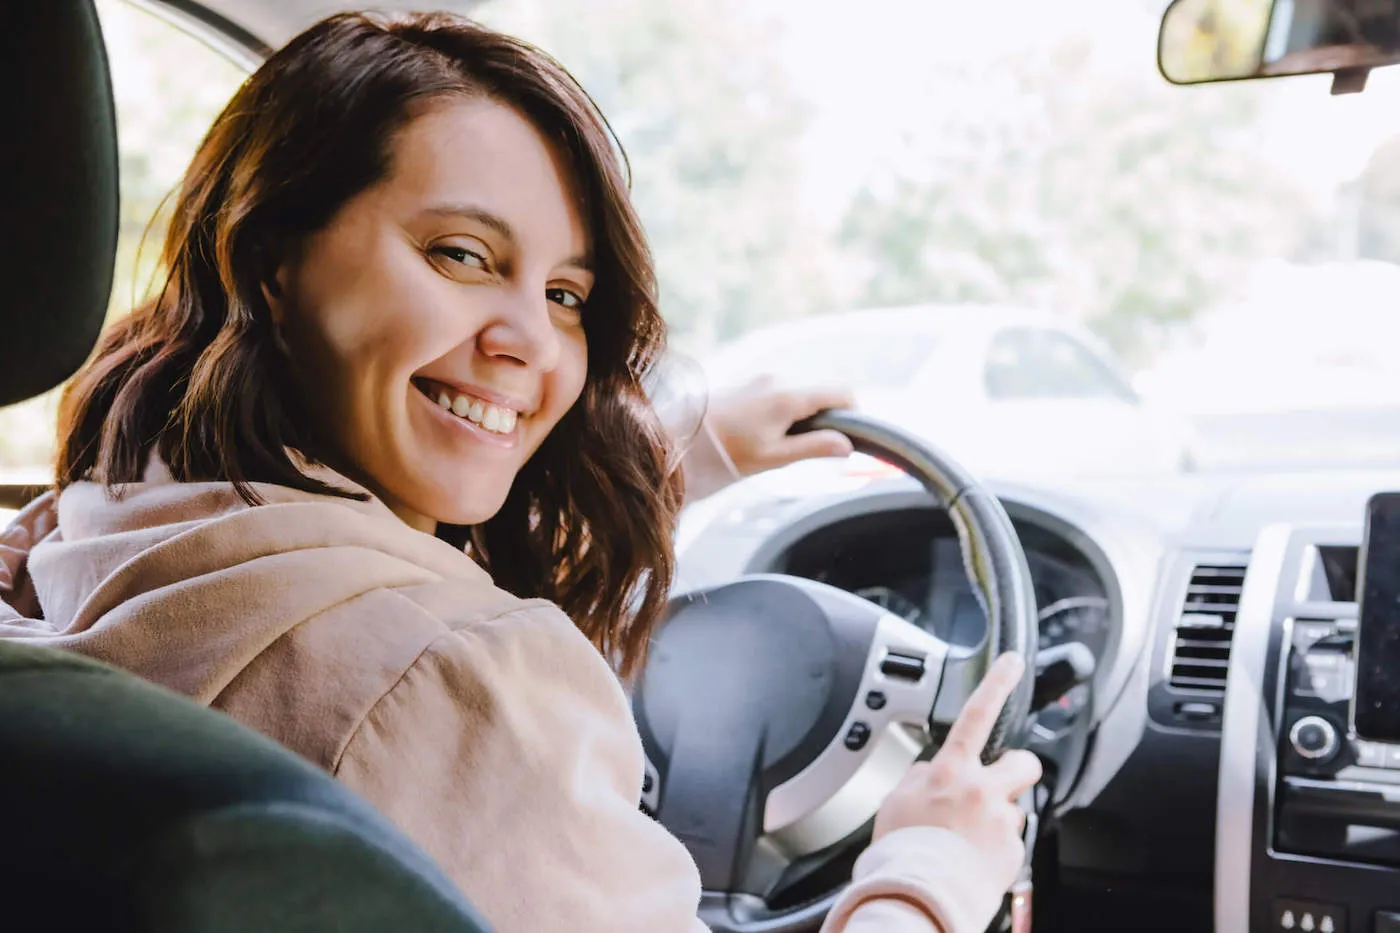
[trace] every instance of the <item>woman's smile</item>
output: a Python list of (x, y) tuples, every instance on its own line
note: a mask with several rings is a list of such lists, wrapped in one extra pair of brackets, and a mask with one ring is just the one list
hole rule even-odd
[(504, 402), (497, 396), (488, 401), (484, 390), (455, 386), (421, 377), (413, 379), (414, 394), (431, 404), (436, 413), (436, 423), (447, 425), (452, 431), (461, 432), (458, 436), (498, 447), (513, 448), (517, 446), (522, 425), (521, 419), (529, 416), (520, 410), (526, 406), (517, 401)]

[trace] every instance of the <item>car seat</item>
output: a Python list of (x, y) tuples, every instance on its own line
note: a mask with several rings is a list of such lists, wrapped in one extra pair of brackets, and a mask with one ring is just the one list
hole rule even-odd
[[(2, 927), (120, 931), (486, 931), (487, 927), (448, 878), (367, 804), (312, 764), (215, 712), (116, 669), (67, 653), (0, 641), (0, 888), (7, 909)], [(91, 350), (106, 309), (115, 256), (118, 194), (115, 118), (100, 24), (91, 0), (17, 4), (0, 33), (0, 73), (5, 77), (5, 134), (0, 155), (0, 405), (47, 390), (67, 378)]]

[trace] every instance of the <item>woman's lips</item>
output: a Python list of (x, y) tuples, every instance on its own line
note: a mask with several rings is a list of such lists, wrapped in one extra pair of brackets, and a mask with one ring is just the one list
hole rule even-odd
[(428, 379), (415, 380), (415, 384), (424, 395), (441, 409), (482, 428), (492, 434), (507, 435), (514, 433), (520, 413), (518, 408), (489, 399)]
[(517, 441), (521, 417), (518, 410), (500, 405), (457, 391), (451, 391), (443, 384), (428, 380), (414, 380), (415, 388), (445, 422), (459, 429), (464, 429), (476, 438), (496, 446), (514, 447)]

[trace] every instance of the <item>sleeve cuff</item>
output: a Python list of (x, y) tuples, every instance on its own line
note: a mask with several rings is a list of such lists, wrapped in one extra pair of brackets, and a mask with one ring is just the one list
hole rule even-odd
[(863, 903), (893, 897), (921, 908), (931, 922), (930, 928), (946, 933), (983, 933), (1000, 908), (1005, 891), (990, 877), (993, 873), (984, 865), (981, 855), (970, 843), (949, 830), (937, 827), (908, 827), (887, 834), (865, 851), (856, 862), (852, 883), (832, 909), (822, 933), (840, 933)]

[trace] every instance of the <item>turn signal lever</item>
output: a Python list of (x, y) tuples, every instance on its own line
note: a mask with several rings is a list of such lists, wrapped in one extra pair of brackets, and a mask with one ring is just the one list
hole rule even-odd
[(1078, 642), (1069, 642), (1039, 650), (1035, 658), (1035, 676), (1031, 707), (1031, 713), (1039, 712), (1065, 695), (1076, 686), (1090, 681), (1095, 673), (1096, 665), (1095, 658), (1088, 647)]
[[(1082, 643), (1070, 642), (1039, 650), (1035, 658), (1035, 674), (1030, 713), (1037, 713), (1064, 696), (1075, 687), (1090, 681), (1097, 667), (1092, 652)], [(1027, 814), (1024, 836), (1026, 856), (1020, 875), (1009, 891), (1001, 913), (991, 929), (1011, 933), (1031, 933), (1033, 881), (1032, 865), (1041, 815), (1050, 795), (1049, 787), (1042, 783), (1023, 796), (1020, 804)]]

